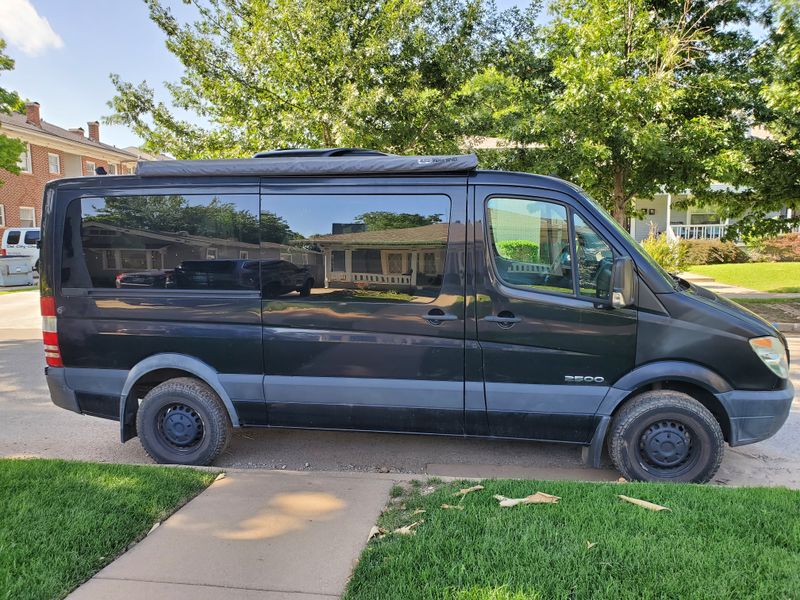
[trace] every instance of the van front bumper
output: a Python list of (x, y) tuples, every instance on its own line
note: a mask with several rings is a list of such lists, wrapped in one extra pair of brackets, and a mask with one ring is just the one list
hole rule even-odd
[(61, 368), (45, 367), (45, 374), (52, 402), (57, 406), (81, 414), (81, 410), (78, 403), (75, 392), (67, 385), (65, 377), (65, 369)]
[(727, 411), (730, 423), (730, 433), (729, 446), (737, 446), (758, 442), (773, 436), (783, 425), (788, 417), (794, 396), (794, 388), (791, 382), (787, 381), (786, 387), (780, 390), (768, 391), (756, 391), (734, 390), (716, 395)]

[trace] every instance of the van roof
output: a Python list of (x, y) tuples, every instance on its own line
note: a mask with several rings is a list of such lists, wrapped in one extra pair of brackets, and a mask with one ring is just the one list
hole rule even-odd
[(204, 160), (145, 161), (138, 163), (137, 173), (141, 178), (169, 176), (173, 177), (208, 176), (291, 176), (440, 173), (470, 172), (477, 169), (477, 155), (409, 156), (379, 155), (311, 156), (283, 156), (276, 154), (267, 158)]

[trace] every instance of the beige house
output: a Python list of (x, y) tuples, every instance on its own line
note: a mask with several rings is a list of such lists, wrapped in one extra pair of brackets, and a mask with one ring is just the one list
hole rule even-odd
[(324, 252), (324, 275), (325, 287), (339, 288), (368, 287), (374, 289), (418, 288), (429, 286), (440, 286), (446, 256), (448, 233), (448, 223), (436, 223), (418, 227), (326, 235), (312, 239)]

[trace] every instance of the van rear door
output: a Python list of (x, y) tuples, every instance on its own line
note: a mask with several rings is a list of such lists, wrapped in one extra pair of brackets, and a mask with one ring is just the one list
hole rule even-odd
[[(262, 181), (261, 216), (264, 294), (263, 318), (265, 390), (269, 425), (283, 426), (451, 433), (463, 433), (464, 385), (464, 273), (466, 205), (466, 177), (370, 180)], [(295, 265), (293, 279), (273, 274), (288, 263)]]
[(610, 308), (610, 282), (613, 257), (625, 252), (599, 233), (603, 227), (571, 197), (561, 192), (537, 189), (479, 185), (475, 187), (476, 309), (476, 331), (481, 350), (489, 428), (491, 435), (588, 443), (595, 428), (595, 413), (612, 382), (634, 366), (637, 324), (636, 310)]

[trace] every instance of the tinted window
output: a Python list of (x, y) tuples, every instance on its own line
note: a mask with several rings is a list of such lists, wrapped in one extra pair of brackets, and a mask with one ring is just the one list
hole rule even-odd
[(613, 264), (613, 253), (607, 242), (600, 237), (579, 215), (574, 214), (574, 225), (578, 271), (579, 289), (581, 295), (610, 300), (611, 275)]
[(25, 244), (34, 245), (39, 241), (40, 237), (40, 231), (25, 231), (24, 242)]
[(445, 275), (450, 205), (449, 197), (441, 195), (272, 195), (262, 197), (261, 231), (263, 258), (289, 261), (299, 268), (292, 274), (286, 275), (279, 281), (273, 276), (261, 275), (268, 297), (299, 295), (314, 301), (337, 301), (342, 300), (386, 302), (430, 301), (438, 295)]
[(564, 206), (544, 201), (512, 198), (491, 198), (487, 203), (487, 221), (489, 225), (492, 255), (498, 274), (503, 281), (511, 286), (563, 293), (573, 293), (573, 283), (567, 210)]
[(8, 231), (6, 243), (10, 245), (13, 244), (19, 244), (20, 236), (21, 231), (14, 230)]
[(250, 257), (258, 257), (259, 251), (258, 197), (254, 196), (156, 195), (96, 198), (85, 198), (71, 202), (66, 216), (62, 257), (62, 286), (76, 288), (165, 289), (214, 290), (259, 290), (258, 269), (253, 267), (254, 261), (240, 259), (244, 251)]

